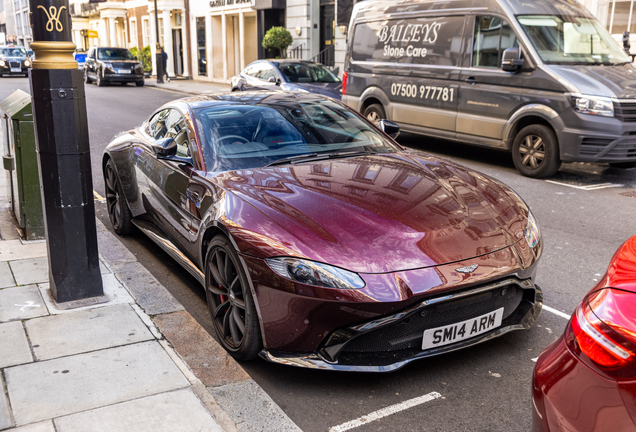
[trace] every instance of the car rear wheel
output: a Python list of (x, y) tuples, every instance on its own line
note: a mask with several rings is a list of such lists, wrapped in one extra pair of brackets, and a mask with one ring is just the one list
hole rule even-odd
[(225, 349), (237, 360), (251, 360), (257, 357), (259, 352), (262, 348), (262, 339), (257, 315), (248, 280), (238, 255), (233, 246), (225, 236), (218, 235), (212, 239), (208, 248), (205, 270), (205, 277), (207, 302), (217, 337)]
[(135, 83), (137, 87), (143, 87), (144, 85), (144, 81), (138, 81)]
[(113, 161), (109, 160), (104, 169), (104, 173), (106, 200), (109, 217), (114, 230), (118, 235), (123, 236), (129, 234), (132, 229), (132, 215), (127, 203), (119, 180), (116, 173)]
[(382, 119), (386, 119), (386, 115), (383, 106), (380, 104), (373, 104), (368, 106), (365, 110), (363, 114), (367, 119), (377, 126)]
[(513, 145), (512, 152), (513, 161), (515, 166), (520, 173), (525, 176), (535, 178), (544, 178), (554, 175), (560, 167), (561, 163), (557, 139), (553, 131), (548, 126), (536, 124), (527, 126), (520, 131), (515, 138)]

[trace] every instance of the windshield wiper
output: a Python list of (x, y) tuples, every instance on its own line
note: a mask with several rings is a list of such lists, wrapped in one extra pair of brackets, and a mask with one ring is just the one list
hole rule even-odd
[(264, 166), (266, 167), (287, 164), (293, 164), (311, 161), (331, 159), (352, 157), (370, 154), (374, 154), (376, 152), (369, 150), (363, 151), (344, 152), (326, 153), (320, 153), (322, 154), (315, 153), (293, 156), (279, 159), (268, 164)]

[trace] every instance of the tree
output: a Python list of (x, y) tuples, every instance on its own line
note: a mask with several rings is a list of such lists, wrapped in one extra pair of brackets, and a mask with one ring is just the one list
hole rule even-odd
[(150, 47), (146, 45), (141, 51), (134, 47), (130, 49), (131, 54), (136, 57), (142, 63), (145, 73), (149, 73), (152, 71), (151, 52)]
[(290, 33), (286, 28), (282, 27), (271, 27), (266, 33), (263, 39), (262, 44), (263, 47), (268, 50), (279, 50), (281, 58), (285, 58), (287, 48), (291, 45), (293, 41), (292, 37)]

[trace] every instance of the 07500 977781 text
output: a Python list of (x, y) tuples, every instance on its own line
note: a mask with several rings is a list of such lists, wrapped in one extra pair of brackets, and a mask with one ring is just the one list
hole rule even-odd
[(433, 100), (441, 100), (445, 102), (454, 102), (454, 93), (455, 89), (451, 87), (442, 87), (419, 85), (421, 86), (407, 84), (393, 83), (391, 86), (391, 94), (394, 96), (399, 96), (413, 98), (417, 98)]

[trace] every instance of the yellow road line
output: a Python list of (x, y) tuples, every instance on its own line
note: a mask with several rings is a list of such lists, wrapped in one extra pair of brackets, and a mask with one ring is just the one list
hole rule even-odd
[(97, 191), (93, 190), (93, 195), (94, 193), (95, 200), (100, 201), (105, 200), (105, 198), (100, 195)]

